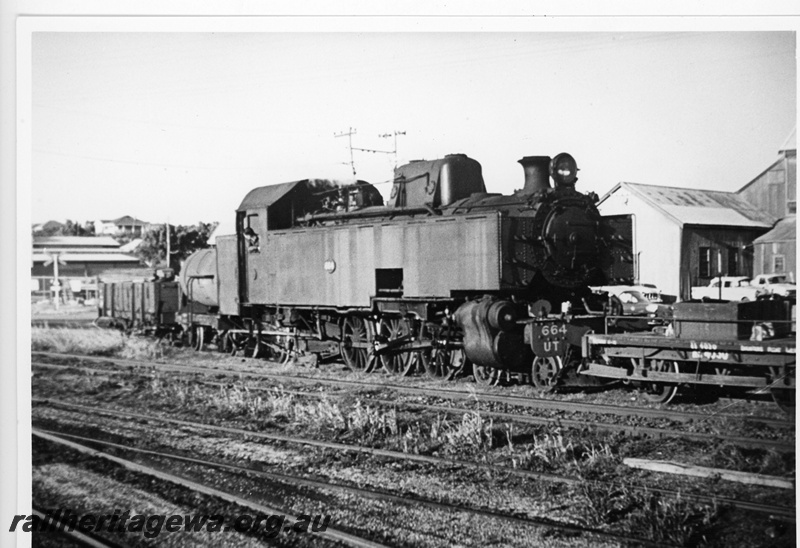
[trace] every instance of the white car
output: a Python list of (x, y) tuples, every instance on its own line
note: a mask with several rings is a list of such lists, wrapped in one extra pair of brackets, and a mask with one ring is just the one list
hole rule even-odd
[(772, 294), (790, 298), (796, 298), (796, 284), (789, 282), (786, 274), (761, 274), (752, 279), (751, 284), (759, 289), (759, 295)]
[(719, 299), (729, 301), (748, 301), (755, 300), (759, 292), (759, 288), (752, 285), (750, 278), (742, 276), (724, 276), (712, 278), (708, 286), (692, 287), (691, 294), (693, 300), (712, 299)]

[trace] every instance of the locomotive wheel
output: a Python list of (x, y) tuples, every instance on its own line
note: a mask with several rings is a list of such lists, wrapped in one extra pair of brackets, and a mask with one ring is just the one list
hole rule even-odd
[[(654, 382), (642, 383), (643, 394), (646, 400), (653, 403), (668, 403), (677, 395), (678, 385), (674, 383)], [(653, 371), (679, 373), (679, 366), (677, 361), (667, 360), (653, 360), (650, 369)]]
[[(417, 353), (405, 352), (397, 352), (379, 356), (385, 370), (392, 374), (406, 376), (410, 375), (413, 371), (417, 363), (416, 356)], [(379, 325), (379, 333), (385, 340), (390, 341), (409, 335), (411, 331), (408, 320), (400, 318), (381, 318)]]
[(433, 350), (429, 359), (423, 359), (422, 363), (429, 377), (442, 378), (445, 380), (451, 380), (463, 374), (467, 361), (462, 349), (444, 349), (438, 348)]
[(562, 367), (561, 359), (557, 357), (537, 357), (533, 360), (531, 372), (531, 381), (534, 386), (540, 389), (550, 388), (555, 383), (555, 379)]
[(359, 317), (349, 317), (344, 320), (342, 328), (342, 340), (340, 344), (340, 353), (343, 360), (347, 366), (351, 369), (362, 371), (366, 370), (369, 363), (369, 348), (363, 347), (354, 347), (352, 343), (369, 343), (368, 331), (368, 326), (365, 320)]
[(490, 367), (481, 366), (474, 363), (472, 365), (474, 379), (477, 384), (488, 386), (495, 386), (499, 384), (502, 377), (500, 370)]

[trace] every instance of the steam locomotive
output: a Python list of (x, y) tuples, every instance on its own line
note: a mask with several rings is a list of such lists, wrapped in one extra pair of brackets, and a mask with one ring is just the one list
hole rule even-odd
[(102, 284), (98, 321), (149, 331), (168, 340), (181, 340), (199, 349), (209, 343), (226, 352), (284, 361), (303, 355), (342, 360), (352, 369), (370, 371), (380, 368), (397, 375), (422, 374), (448, 378), (470, 372), (479, 383), (493, 384), (513, 377), (541, 387), (618, 381), (639, 386), (651, 402), (670, 402), (680, 385), (722, 386), (770, 393), (783, 408), (794, 409), (796, 352), (789, 303), (762, 302), (721, 304), (679, 303), (666, 333), (630, 334), (648, 323), (622, 322), (615, 315), (613, 298), (589, 290), (605, 284), (619, 251), (617, 239), (596, 208), (597, 195), (576, 191), (577, 165), (573, 157), (563, 152), (555, 157), (531, 156), (519, 160), (524, 172), (524, 187), (510, 195), (487, 193), (480, 164), (462, 153), (431, 161), (415, 161), (397, 168), (387, 203), (374, 186), (364, 181), (343, 185), (327, 180), (309, 179), (256, 188), (247, 194), (236, 212), (236, 234), (217, 237), (216, 246), (196, 252), (184, 263), (179, 280)]
[[(137, 321), (172, 337), (182, 334), (196, 348), (212, 340), (223, 350), (282, 359), (309, 352), (323, 359), (339, 356), (353, 369), (371, 370), (379, 367), (403, 376), (419, 370), (433, 376), (452, 376), (470, 368), (478, 380), (491, 383), (511, 374), (529, 377), (539, 386), (551, 385), (576, 353), (582, 334), (603, 324), (604, 301), (588, 289), (605, 282), (611, 235), (596, 207), (597, 196), (576, 191), (578, 167), (573, 157), (565, 153), (554, 156), (529, 156), (519, 160), (524, 172), (524, 187), (509, 196), (487, 192), (479, 162), (459, 153), (430, 161), (415, 161), (396, 168), (390, 196), (386, 203), (374, 186), (362, 180), (345, 186), (326, 180), (303, 180), (256, 188), (247, 194), (236, 212), (236, 235), (217, 237), (216, 246), (190, 255), (180, 273), (180, 290), (186, 302), (160, 308), (170, 316), (159, 317), (142, 304)], [(100, 316), (135, 318), (136, 296), (126, 305), (125, 290), (108, 286)], [(159, 291), (174, 294), (163, 283)]]

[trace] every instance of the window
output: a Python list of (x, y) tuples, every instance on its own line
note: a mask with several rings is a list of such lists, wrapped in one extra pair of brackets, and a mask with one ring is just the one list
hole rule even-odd
[(260, 228), (257, 214), (251, 214), (246, 216), (244, 234), (247, 241), (248, 249), (249, 253), (260, 253), (259, 242), (259, 237), (258, 235)]
[(794, 200), (790, 200), (792, 201), (787, 201), (787, 213), (790, 214), (796, 214), (796, 201)]
[(712, 262), (712, 249), (708, 247), (699, 247), (699, 276), (702, 278), (707, 278), (712, 276), (713, 265)]
[(739, 266), (740, 262), (739, 249), (732, 247), (728, 247), (728, 256), (727, 275), (732, 276), (739, 276)]
[(785, 259), (784, 255), (773, 255), (773, 272), (777, 273), (784, 272), (785, 268)]

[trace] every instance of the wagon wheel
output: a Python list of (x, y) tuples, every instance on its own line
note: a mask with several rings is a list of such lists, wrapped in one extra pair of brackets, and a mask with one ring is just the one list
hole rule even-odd
[(358, 345), (369, 345), (369, 327), (367, 323), (363, 318), (353, 316), (345, 319), (342, 326), (342, 339), (340, 345), (340, 353), (345, 364), (351, 369), (365, 371), (370, 363), (369, 357), (370, 349), (366, 346), (355, 346), (354, 343)]
[[(782, 410), (788, 414), (794, 415), (795, 411), (795, 398), (796, 390), (793, 388), (774, 387), (769, 390), (775, 402)], [(776, 368), (771, 368), (772, 374), (771, 384), (778, 385), (784, 380), (780, 372), (780, 368), (774, 367)]]
[(773, 399), (780, 409), (793, 416), (795, 412), (795, 389), (783, 388), (772, 388), (770, 391)]
[[(679, 386), (675, 383), (655, 382), (643, 382), (641, 386), (646, 400), (653, 403), (669, 403), (676, 395)], [(677, 361), (669, 360), (652, 360), (649, 369), (656, 372), (664, 372), (679, 373), (679, 365)]]
[(531, 373), (531, 381), (534, 386), (540, 389), (544, 389), (552, 387), (555, 383), (555, 379), (562, 368), (562, 362), (560, 357), (535, 357), (532, 364)]
[(485, 386), (495, 386), (499, 384), (502, 377), (500, 370), (492, 367), (482, 366), (475, 363), (472, 364), (473, 376), (476, 383)]
[[(395, 352), (381, 355), (380, 360), (387, 371), (392, 374), (406, 376), (411, 374), (417, 364), (416, 353), (408, 352)], [(408, 321), (402, 318), (381, 318), (378, 329), (381, 336), (387, 341), (392, 341), (410, 334), (411, 330)]]
[(188, 334), (188, 342), (190, 347), (196, 351), (202, 350), (204, 343), (204, 328), (201, 326), (196, 326), (189, 329)]
[(158, 342), (160, 345), (173, 347), (177, 344), (181, 337), (173, 331), (171, 330), (164, 333), (158, 338)]

